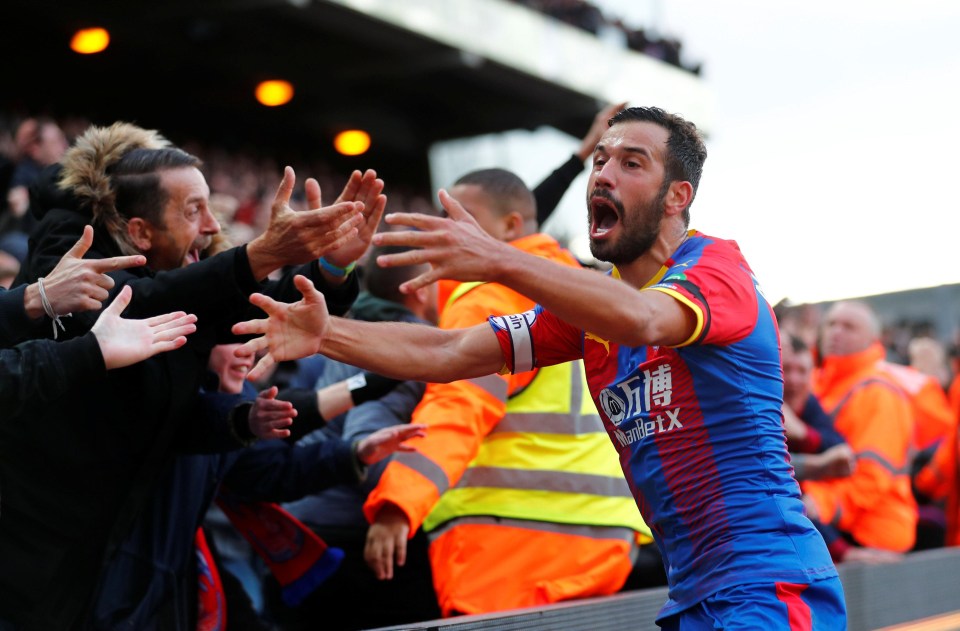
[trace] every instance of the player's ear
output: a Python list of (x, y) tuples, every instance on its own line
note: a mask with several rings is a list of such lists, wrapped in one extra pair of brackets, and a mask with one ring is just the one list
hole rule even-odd
[(679, 215), (689, 206), (693, 198), (693, 188), (690, 182), (686, 181), (673, 181), (670, 184), (666, 195), (664, 199), (664, 212), (668, 215)]

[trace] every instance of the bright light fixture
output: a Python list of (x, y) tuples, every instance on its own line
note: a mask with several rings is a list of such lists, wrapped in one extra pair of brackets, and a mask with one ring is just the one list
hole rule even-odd
[(273, 107), (283, 105), (287, 103), (293, 98), (294, 92), (294, 88), (290, 82), (283, 80), (269, 80), (261, 82), (256, 88), (255, 93), (257, 101), (266, 106)]
[(360, 155), (366, 152), (369, 148), (371, 144), (371, 138), (367, 132), (360, 130), (348, 130), (338, 133), (334, 139), (334, 147), (340, 154), (350, 156)]
[(110, 40), (110, 35), (106, 29), (99, 27), (93, 27), (76, 31), (71, 40), (70, 47), (73, 51), (82, 54), (93, 54), (101, 52), (108, 47)]

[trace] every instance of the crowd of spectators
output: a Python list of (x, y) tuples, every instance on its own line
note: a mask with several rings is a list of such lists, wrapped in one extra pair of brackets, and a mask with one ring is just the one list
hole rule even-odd
[[(42, 116), (17, 116), (0, 113), (0, 190), (4, 191), (0, 204), (0, 286), (9, 286), (26, 254), (28, 233), (35, 222), (29, 208), (28, 188), (43, 166), (58, 161), (69, 144), (91, 124), (81, 116), (55, 120)], [(233, 244), (245, 243), (264, 230), (269, 219), (271, 203), (286, 164), (270, 154), (255, 154), (250, 151), (233, 151), (189, 139), (177, 139), (180, 146), (203, 161), (203, 170), (211, 190), (211, 203), (229, 242)], [(320, 159), (290, 163), (297, 173), (305, 173), (317, 179), (321, 187), (324, 203), (330, 203), (343, 187), (349, 174), (338, 173)], [(435, 213), (429, 192), (391, 180), (390, 199), (392, 208), (424, 213)], [(293, 207), (305, 204), (301, 186), (293, 194)]]
[(682, 58), (682, 42), (677, 38), (659, 35), (651, 29), (636, 28), (625, 23), (621, 18), (607, 14), (594, 4), (586, 0), (512, 0), (515, 2), (599, 37), (619, 42), (626, 47), (697, 75), (701, 74), (702, 64), (685, 63)]
[[(957, 544), (957, 486), (943, 483), (944, 476), (930, 470), (935, 466), (955, 469), (960, 392), (960, 338), (938, 341), (929, 323), (898, 321), (874, 328), (870, 313), (854, 308), (864, 327), (864, 346), (853, 349), (823, 349), (823, 336), (834, 316), (815, 305), (792, 305), (785, 301), (774, 307), (784, 339), (784, 372), (787, 389), (784, 411), (787, 435), (796, 458), (797, 475), (809, 497), (808, 509), (813, 517), (824, 516), (822, 530), (836, 561), (893, 562), (909, 550)], [(911, 466), (894, 463), (911, 480), (899, 486), (903, 501), (914, 506), (908, 544), (885, 547), (883, 539), (864, 537), (853, 518), (840, 522), (845, 500), (854, 506), (858, 500), (844, 488), (874, 483), (877, 476), (865, 469), (868, 460), (875, 459), (879, 449), (866, 438), (874, 419), (861, 417), (831, 426), (846, 403), (846, 398), (817, 388), (813, 373), (828, 360), (855, 355), (872, 348), (887, 360), (870, 378), (889, 381), (892, 387), (881, 395), (901, 399), (911, 418), (902, 419), (906, 425), (914, 424), (909, 446), (903, 445), (903, 458), (917, 452)], [(30, 218), (30, 198), (24, 194), (44, 166), (59, 161), (70, 142), (89, 125), (82, 118), (57, 121), (45, 117), (0, 118), (0, 284), (9, 287), (26, 258)], [(249, 243), (269, 228), (271, 209), (284, 170), (279, 160), (188, 141), (180, 146), (203, 160), (203, 172), (211, 189), (210, 205), (230, 243)], [(269, 596), (264, 603), (263, 583), (276, 591), (282, 586), (266, 576), (264, 563), (239, 541), (241, 551), (232, 556), (242, 572), (241, 595), (234, 596), (253, 610), (253, 618), (269, 619)], [(258, 385), (261, 390), (295, 385), (309, 389), (324, 382), (309, 362), (285, 366)], [(324, 205), (331, 205), (350, 178), (320, 161), (293, 166), (319, 181)], [(390, 184), (390, 209), (434, 213), (427, 193)], [(586, 2), (524, 2), (563, 13), (561, 19), (587, 23), (599, 19)], [(800, 363), (800, 378), (792, 383), (787, 364), (796, 360)], [(911, 390), (911, 383), (935, 386), (939, 393), (920, 395), (921, 387)], [(583, 167), (583, 155), (575, 154), (567, 166), (575, 170)], [(294, 193), (293, 207), (308, 205), (303, 193)], [(627, 586), (650, 585), (643, 577), (633, 576)], [(803, 425), (815, 408), (819, 425)], [(420, 570), (429, 574), (424, 550), (420, 551)], [(857, 470), (874, 481), (858, 483)], [(946, 424), (925, 416), (947, 415)], [(543, 189), (537, 191), (537, 202), (543, 206)], [(195, 532), (188, 527), (183, 534), (188, 540)], [(333, 540), (336, 528), (323, 534)]]

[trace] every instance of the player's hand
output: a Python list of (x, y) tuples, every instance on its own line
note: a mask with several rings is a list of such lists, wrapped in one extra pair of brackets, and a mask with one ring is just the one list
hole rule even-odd
[(239, 335), (260, 335), (237, 348), (235, 354), (239, 357), (247, 357), (261, 351), (267, 351), (246, 377), (253, 381), (260, 379), (277, 362), (301, 358), (318, 352), (329, 318), (324, 297), (306, 277), (297, 275), (293, 282), (304, 298), (295, 303), (282, 303), (262, 294), (252, 294), (249, 301), (267, 313), (268, 318), (237, 323), (232, 328), (233, 333)]
[(408, 246), (416, 249), (396, 254), (382, 255), (377, 258), (377, 264), (383, 267), (430, 264), (430, 270), (402, 284), (400, 288), (403, 293), (410, 293), (441, 279), (449, 279), (464, 282), (479, 280), (496, 281), (498, 271), (515, 251), (513, 247), (488, 235), (457, 200), (441, 189), (438, 198), (449, 216), (443, 217), (412, 213), (393, 213), (386, 216), (387, 224), (407, 226), (415, 230), (383, 232), (374, 235), (374, 243), (379, 246)]

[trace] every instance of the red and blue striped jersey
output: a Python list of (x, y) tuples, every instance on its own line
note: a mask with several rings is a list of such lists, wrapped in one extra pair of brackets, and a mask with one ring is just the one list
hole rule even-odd
[(837, 574), (821, 536), (806, 517), (788, 458), (781, 413), (783, 389), (778, 330), (773, 312), (736, 244), (693, 232), (642, 291), (661, 291), (681, 302), (697, 316), (694, 334), (678, 347), (626, 347), (573, 327), (539, 306), (527, 313), (489, 319), (499, 339), (507, 366), (516, 371), (583, 358), (592, 395), (620, 459), (626, 479), (662, 553), (670, 587), (668, 601), (660, 615), (670, 615), (691, 606), (720, 589), (740, 584), (763, 582), (807, 583)]

